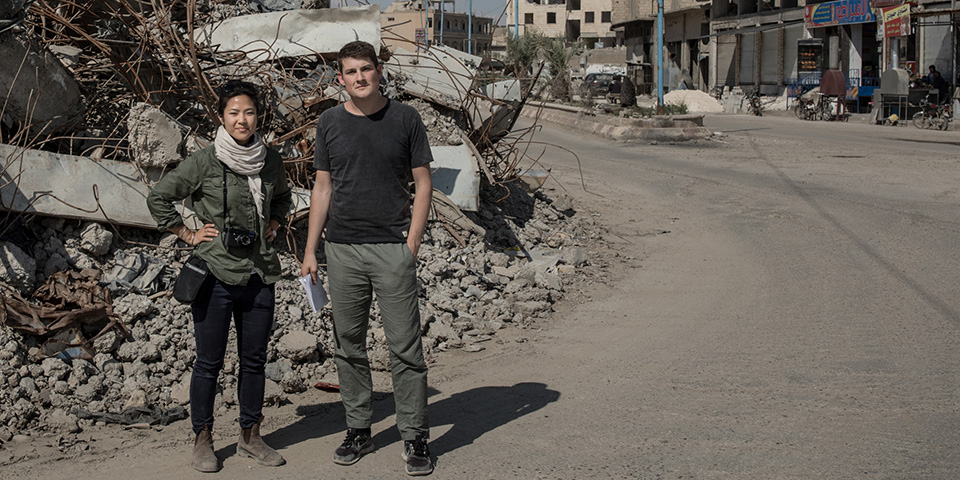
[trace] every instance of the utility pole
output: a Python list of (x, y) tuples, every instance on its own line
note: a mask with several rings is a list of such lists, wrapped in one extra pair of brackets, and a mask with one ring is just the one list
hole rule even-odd
[(664, 66), (663, 51), (664, 28), (663, 19), (663, 13), (664, 7), (663, 0), (658, 0), (657, 27), (657, 82), (658, 104), (657, 110), (659, 115), (664, 115), (664, 107), (663, 70)]
[(957, 63), (957, 43), (956, 18), (956, 0), (951, 0), (950, 26), (952, 41), (952, 53), (951, 57), (952, 63), (951, 74), (955, 77), (950, 80), (949, 84), (954, 84), (957, 80), (958, 77), (956, 69)]
[(468, 0), (468, 53), (473, 55), (472, 31), (472, 0)]
[(440, 4), (441, 9), (440, 14), (439, 40), (441, 44), (443, 44), (444, 22), (444, 16), (445, 4), (446, 0), (441, 0)]
[(519, 0), (513, 0), (513, 1), (515, 8), (515, 38), (519, 39), (519, 24), (518, 20), (519, 16)]

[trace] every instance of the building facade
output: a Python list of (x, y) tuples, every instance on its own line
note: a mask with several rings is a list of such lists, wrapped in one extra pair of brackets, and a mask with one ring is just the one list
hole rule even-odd
[[(664, 0), (664, 31), (663, 48), (665, 90), (681, 88), (707, 90), (709, 83), (709, 65), (708, 60), (709, 40), (709, 0)], [(650, 93), (656, 90), (657, 68), (657, 34), (656, 25), (657, 1), (635, 1), (635, 6), (623, 10), (630, 18), (620, 18), (614, 27), (622, 31), (627, 53), (628, 73), (641, 93)]]
[[(588, 48), (614, 47), (622, 44), (622, 38), (612, 29), (614, 3), (621, 0), (519, 0), (515, 6), (514, 0), (509, 0), (507, 7), (507, 23), (508, 35), (532, 33), (540, 33), (550, 37), (563, 38), (569, 44), (581, 42)], [(519, 9), (519, 17), (515, 15)]]
[[(821, 73), (830, 68), (841, 70), (848, 80), (848, 96), (866, 106), (879, 84), (880, 73), (888, 68), (899, 67), (923, 75), (929, 65), (935, 65), (948, 81), (957, 82), (957, 49), (955, 19), (948, 2), (905, 2), (901, 0), (714, 0), (707, 2), (692, 0), (665, 1), (664, 16), (664, 34), (665, 90), (683, 87), (707, 90), (716, 87), (740, 87), (768, 95), (791, 94), (804, 85), (818, 85)], [(656, 0), (629, 0), (629, 7), (619, 10), (625, 17), (616, 19), (615, 28), (622, 29), (628, 59), (642, 92), (656, 89)], [(907, 14), (886, 20), (890, 28), (884, 29), (884, 13), (898, 8)]]
[(382, 41), (391, 51), (395, 51), (398, 47), (409, 51), (426, 46), (441, 44), (465, 52), (480, 56), (489, 56), (494, 28), (493, 19), (487, 17), (471, 16), (466, 13), (452, 11), (453, 1), (431, 2), (429, 8), (425, 10), (422, 2), (412, 1), (404, 1), (391, 3), (380, 16), (383, 30)]

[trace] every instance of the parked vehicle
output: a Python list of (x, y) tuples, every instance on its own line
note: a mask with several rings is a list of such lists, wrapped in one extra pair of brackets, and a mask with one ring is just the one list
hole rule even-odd
[(812, 92), (797, 97), (796, 102), (793, 108), (797, 117), (804, 120), (829, 120), (848, 121), (848, 115), (838, 115), (836, 112), (839, 99), (836, 97), (824, 95), (818, 92)]
[(947, 130), (949, 127), (949, 123), (952, 118), (952, 109), (948, 103), (940, 104), (930, 101), (930, 95), (927, 95), (921, 104), (921, 111), (914, 114), (912, 120), (915, 127), (920, 128), (936, 128), (940, 130)]
[(580, 86), (579, 93), (581, 98), (600, 96), (605, 96), (609, 90), (609, 86), (615, 75), (612, 73), (589, 73), (584, 79)]

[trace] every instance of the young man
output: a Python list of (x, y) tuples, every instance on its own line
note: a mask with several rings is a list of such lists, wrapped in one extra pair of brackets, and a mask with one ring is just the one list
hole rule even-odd
[[(344, 46), (338, 54), (338, 79), (350, 97), (347, 102), (324, 112), (318, 119), (315, 150), (316, 181), (312, 191), (307, 243), (301, 273), (317, 280), (316, 249), (325, 226), (325, 250), (336, 341), (335, 357), (348, 430), (344, 442), (334, 453), (334, 463), (350, 466), (375, 448), (371, 440), (372, 382), (366, 344), (371, 297), (375, 291), (390, 355), (398, 428), (405, 445), (402, 454), (409, 475), (425, 475), (434, 471), (427, 444), (428, 435), (427, 402), (427, 368), (422, 353), (416, 260), (431, 203), (432, 182), (429, 167), (432, 157), (423, 123), (416, 109), (381, 96), (378, 89), (382, 72), (373, 45), (357, 40)], [(412, 211), (408, 187), (411, 179), (416, 187)]]

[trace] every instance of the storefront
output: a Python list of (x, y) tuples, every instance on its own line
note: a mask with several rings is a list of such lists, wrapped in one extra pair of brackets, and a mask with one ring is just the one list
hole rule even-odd
[(813, 40), (819, 41), (818, 65), (812, 60), (810, 51), (816, 50), (813, 42), (807, 42), (808, 54), (798, 60), (802, 63), (798, 67), (798, 83), (810, 83), (804, 79), (815, 79), (827, 69), (838, 69), (844, 73), (848, 84), (848, 98), (858, 100), (858, 106), (864, 105), (870, 101), (879, 82), (882, 63), (880, 52), (881, 43), (877, 39), (877, 17), (869, 0), (839, 0), (805, 6), (804, 17), (805, 26)]

